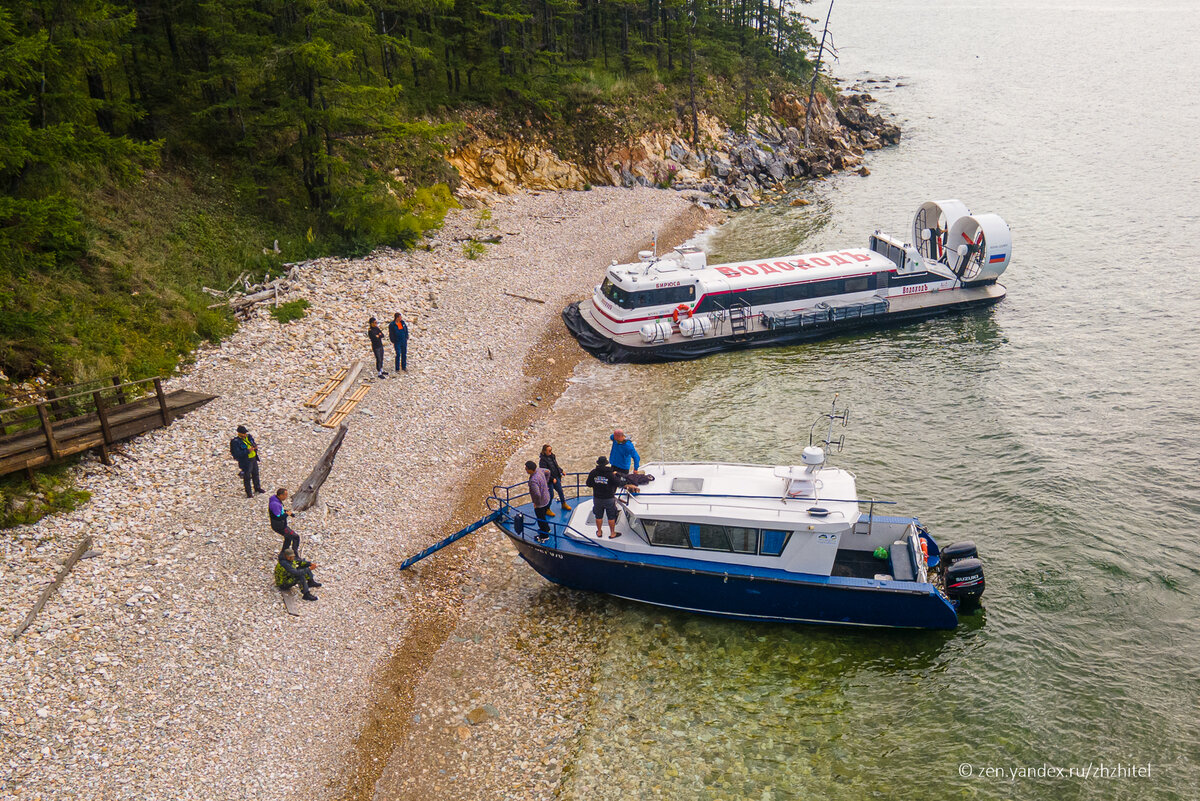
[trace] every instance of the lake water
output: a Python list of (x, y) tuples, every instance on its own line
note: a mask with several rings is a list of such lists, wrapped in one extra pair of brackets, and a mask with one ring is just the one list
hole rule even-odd
[[(864, 798), (1095, 799), (1200, 797), (1200, 343), (1199, 242), (1200, 14), (1195, 2), (942, 2), (839, 0), (831, 28), (841, 55), (834, 72), (846, 80), (887, 79), (867, 87), (903, 125), (902, 145), (869, 156), (870, 177), (843, 176), (798, 191), (813, 205), (771, 207), (739, 215), (705, 243), (721, 261), (861, 244), (875, 227), (910, 236), (912, 213), (926, 199), (961, 198), (974, 212), (998, 212), (1013, 228), (1014, 258), (1003, 279), (1010, 296), (992, 310), (803, 346), (743, 352), (661, 367), (583, 365), (562, 412), (583, 414), (615, 398), (635, 409), (636, 438), (647, 457), (796, 463), (813, 420), (838, 391), (853, 408), (845, 452), (835, 460), (858, 474), (860, 493), (900, 502), (898, 513), (919, 515), (942, 543), (974, 538), (987, 567), (986, 609), (951, 632), (914, 634), (730, 623), (612, 601), (586, 728), (562, 792), (567, 799), (860, 799)], [(1150, 776), (1109, 776), (1134, 764)]]

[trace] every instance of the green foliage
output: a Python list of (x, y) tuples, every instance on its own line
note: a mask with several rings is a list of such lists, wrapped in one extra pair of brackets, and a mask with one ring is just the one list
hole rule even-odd
[(46, 515), (73, 510), (90, 498), (90, 494), (75, 487), (67, 465), (55, 465), (35, 472), (33, 484), (22, 474), (11, 474), (0, 478), (0, 530), (36, 522)]
[[(65, 379), (119, 371), (130, 376), (168, 372), (197, 341), (225, 335), (234, 324), (223, 310), (209, 310), (200, 284), (227, 286), (241, 271), (270, 272), (284, 260), (331, 252), (362, 254), (380, 245), (410, 246), (452, 207), (457, 176), (442, 156), (460, 130), (462, 113), (478, 106), (493, 108), (515, 136), (534, 128), (565, 155), (585, 156), (643, 130), (685, 121), (693, 105), (732, 120), (764, 108), (769, 88), (809, 76), (812, 41), (800, 6), (776, 0), (590, 0), (194, 0), (0, 0), (0, 367), (19, 377), (46, 366)], [(279, 238), (284, 254), (262, 255), (262, 245)]]
[(269, 314), (280, 323), (283, 324), (305, 317), (305, 310), (309, 308), (310, 304), (306, 299), (301, 298), (281, 304), (277, 307), (272, 307)]
[(469, 240), (463, 244), (463, 253), (465, 257), (471, 260), (476, 260), (482, 257), (486, 251), (486, 247), (483, 243), (473, 240)]

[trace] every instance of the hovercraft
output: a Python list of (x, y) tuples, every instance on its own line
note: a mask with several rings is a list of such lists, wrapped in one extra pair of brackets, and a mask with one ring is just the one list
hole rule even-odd
[(1012, 258), (1011, 232), (1002, 218), (993, 214), (972, 215), (959, 200), (926, 201), (913, 217), (913, 245), (879, 231), (871, 235), (867, 247), (710, 265), (703, 250), (683, 246), (660, 256), (651, 251), (639, 252), (639, 263), (610, 266), (589, 300), (574, 302), (563, 311), (564, 322), (583, 348), (606, 362), (650, 362), (691, 359), (726, 350), (790, 344), (857, 329), (886, 326), (994, 304), (1007, 294), (998, 280)]

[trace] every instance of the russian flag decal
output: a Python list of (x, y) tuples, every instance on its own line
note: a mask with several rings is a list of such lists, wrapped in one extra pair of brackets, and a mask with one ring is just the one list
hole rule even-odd
[(1001, 262), (1006, 258), (1006, 254), (1002, 253), (997, 254), (993, 255), (989, 258), (989, 264)]

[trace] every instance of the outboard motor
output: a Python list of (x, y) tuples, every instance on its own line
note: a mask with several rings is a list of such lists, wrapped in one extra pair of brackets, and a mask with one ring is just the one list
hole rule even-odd
[(977, 547), (973, 541), (964, 541), (951, 544), (943, 548), (941, 552), (941, 557), (943, 565), (947, 568), (956, 562), (966, 559), (978, 559)]
[(952, 602), (962, 608), (970, 608), (978, 605), (985, 588), (985, 581), (982, 561), (977, 558), (971, 557), (959, 559), (945, 567), (944, 584), (946, 593)]

